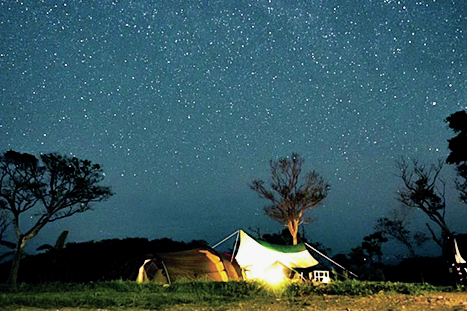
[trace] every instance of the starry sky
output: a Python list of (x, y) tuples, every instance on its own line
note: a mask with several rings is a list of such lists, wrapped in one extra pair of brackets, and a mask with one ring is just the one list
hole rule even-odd
[[(126, 1), (108, 0), (70, 1), (2, 0), (0, 6), (0, 149), (35, 154), (57, 152), (91, 160), (102, 165), (106, 175), (105, 184), (111, 186), (116, 194), (108, 202), (95, 204), (95, 210), (48, 225), (31, 244), (53, 243), (61, 231), (70, 230), (69, 241), (84, 241), (131, 237), (159, 238), (168, 237), (178, 240), (204, 239), (211, 245), (238, 229), (260, 228), (262, 233), (279, 232), (283, 227), (265, 216), (262, 209), (267, 203), (248, 188), (254, 178), (269, 179), (269, 161), (296, 152), (305, 158), (304, 170), (316, 169), (331, 185), (332, 189), (323, 204), (309, 215), (317, 219), (304, 227), (307, 237), (331, 248), (334, 254), (347, 251), (361, 243), (362, 237), (372, 232), (376, 220), (398, 205), (395, 193), (401, 186), (395, 165), (398, 157), (415, 158), (430, 163), (448, 156), (447, 139), (454, 137), (443, 120), (450, 114), (467, 108), (466, 56), (467, 52), (467, 3), (463, 0), (240, 0)], [(448, 219), (454, 230), (462, 231), (462, 218), (467, 214), (450, 189)], [(443, 174), (450, 183), (456, 174), (447, 165)]]

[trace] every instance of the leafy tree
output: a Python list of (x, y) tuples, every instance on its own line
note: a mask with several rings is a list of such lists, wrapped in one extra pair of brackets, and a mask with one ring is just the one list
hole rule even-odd
[(417, 160), (413, 160), (410, 166), (404, 159), (396, 161), (404, 187), (398, 193), (398, 200), (406, 206), (410, 208), (421, 210), (441, 231), (441, 236), (438, 236), (430, 224), (426, 223), (434, 241), (439, 245), (444, 253), (446, 240), (453, 234), (447, 224), (445, 218), (446, 207), (445, 194), (445, 183), (440, 176), (441, 171), (443, 167), (443, 162), (439, 160), (436, 165), (427, 166), (418, 162)]
[(361, 247), (367, 255), (367, 257), (371, 263), (380, 266), (382, 262), (382, 244), (388, 241), (386, 237), (380, 232), (374, 232), (368, 236), (364, 237)]
[[(4, 203), (0, 207), (4, 210), (9, 211), (12, 219), (12, 224), (16, 237), (15, 254), (12, 263), (9, 280), (9, 284), (16, 285), (21, 257), (27, 241), (35, 237), (46, 224), (52, 222), (69, 217), (75, 214), (84, 212), (90, 209), (92, 203), (105, 200), (113, 195), (109, 187), (98, 185), (105, 178), (100, 166), (87, 160), (81, 160), (74, 157), (63, 156), (53, 153), (43, 154), (38, 158), (30, 154), (8, 151), (0, 156), (0, 201)], [(21, 215), (27, 215), (31, 217), (32, 223), (28, 228), (24, 229), (20, 224)]]
[(367, 236), (365, 236), (360, 246), (351, 249), (349, 256), (349, 260), (353, 270), (358, 271), (359, 276), (364, 279), (373, 280), (383, 280), (384, 276), (382, 270), (382, 244), (388, 241), (386, 237), (380, 232), (375, 232)]
[(467, 152), (466, 148), (467, 144), (467, 111), (459, 111), (449, 116), (446, 120), (449, 127), (458, 135), (448, 140), (449, 144), (448, 147), (451, 151), (446, 161), (449, 164), (455, 164), (457, 173), (460, 178), (456, 182), (457, 189), (460, 191), (460, 197), (461, 201), (467, 204)]
[(252, 190), (258, 193), (260, 197), (268, 200), (272, 203), (264, 209), (266, 214), (273, 219), (279, 222), (287, 227), (293, 239), (293, 246), (298, 243), (297, 235), (301, 224), (309, 221), (310, 219), (304, 217), (306, 212), (318, 206), (327, 196), (330, 187), (316, 171), (311, 171), (305, 175), (303, 182), (300, 182), (300, 176), (304, 159), (296, 153), (292, 153), (291, 157), (284, 157), (277, 160), (270, 160), (271, 177), (270, 186), (271, 190), (266, 189), (264, 180), (255, 180), (249, 185)]

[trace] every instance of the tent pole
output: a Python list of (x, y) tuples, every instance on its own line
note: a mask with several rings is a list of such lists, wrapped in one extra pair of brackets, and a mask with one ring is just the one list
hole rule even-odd
[(323, 257), (339, 267), (346, 271), (347, 271), (354, 276), (358, 278), (358, 276), (352, 272), (348, 270), (336, 262), (331, 259), (327, 256), (322, 253), (315, 248), (308, 244), (309, 243), (304, 243), (305, 245)]
[(236, 231), (228, 236), (228, 237), (225, 238), (221, 241), (217, 243), (214, 246), (210, 247), (214, 249), (218, 246), (226, 241), (226, 240), (230, 239), (233, 235), (237, 234), (239, 230)]
[(161, 260), (163, 267), (164, 270), (166, 274), (167, 280), (169, 284), (170, 286), (171, 284), (171, 282), (169, 274), (165, 264), (163, 260)]
[[(233, 262), (235, 254), (235, 252), (237, 248), (239, 238), (239, 234), (238, 233), (235, 241), (233, 252), (232, 250), (231, 262)], [(240, 230), (237, 230), (237, 234), (239, 231)]]

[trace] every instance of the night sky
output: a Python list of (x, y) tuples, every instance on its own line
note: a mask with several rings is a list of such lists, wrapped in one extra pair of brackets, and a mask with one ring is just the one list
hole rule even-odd
[[(333, 187), (323, 204), (309, 215), (318, 219), (305, 227), (307, 237), (331, 248), (334, 254), (347, 251), (361, 243), (363, 236), (372, 232), (376, 219), (399, 205), (394, 192), (401, 187), (394, 161), (401, 156), (430, 163), (448, 156), (447, 139), (454, 136), (444, 121), (448, 115), (467, 108), (467, 2), (463, 0), (363, 0), (341, 1), (334, 0), (142, 1), (27, 1), (2, 0), (0, 6), (0, 149), (35, 154), (56, 152), (91, 160), (102, 165), (106, 175), (104, 184), (111, 186), (116, 194), (107, 202), (94, 205), (94, 210), (48, 225), (30, 245), (53, 244), (61, 231), (70, 230), (69, 242), (131, 237), (160, 238), (165, 237), (187, 241), (204, 238), (211, 245), (238, 229), (261, 228), (262, 233), (279, 232), (283, 227), (263, 214), (263, 207), (268, 203), (247, 187), (254, 178), (269, 179), (269, 161), (296, 152), (305, 158), (304, 170), (316, 169)], [(454, 231), (462, 231), (466, 214), (454, 191), (448, 191), (448, 220)], [(444, 175), (450, 187), (455, 173), (446, 165)]]

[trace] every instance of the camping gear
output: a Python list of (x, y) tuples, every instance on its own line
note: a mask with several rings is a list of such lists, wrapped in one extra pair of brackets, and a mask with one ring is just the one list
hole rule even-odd
[(265, 279), (270, 269), (269, 268), (279, 262), (280, 266), (284, 266), (291, 270), (295, 268), (308, 268), (317, 265), (318, 261), (314, 259), (303, 244), (293, 245), (279, 245), (268, 243), (259, 239), (255, 239), (243, 231), (239, 229), (239, 243), (237, 252), (234, 258), (242, 269), (242, 274), (245, 280), (254, 279)]
[(268, 243), (262, 240), (253, 238), (245, 232), (241, 230), (237, 230), (213, 246), (215, 248), (234, 236), (236, 236), (233, 253), (234, 259), (242, 269), (242, 273), (243, 279), (252, 279), (259, 278), (266, 279), (264, 272), (268, 267), (274, 264), (278, 261), (289, 269), (289, 272), (296, 269), (307, 269), (311, 267), (316, 267), (320, 263), (311, 255), (315, 253), (355, 277), (359, 277), (307, 243), (303, 243), (296, 245), (280, 245)]
[(310, 279), (318, 283), (324, 283), (326, 284), (330, 282), (330, 278), (329, 271), (315, 270), (311, 272), (310, 273)]
[[(170, 284), (175, 281), (186, 280), (226, 281), (235, 280), (253, 280), (258, 279), (270, 282), (280, 281), (295, 275), (301, 275), (294, 269), (306, 269), (318, 265), (318, 261), (310, 254), (308, 247), (343, 269), (345, 269), (309, 245), (301, 243), (297, 245), (284, 245), (272, 244), (252, 237), (242, 230), (238, 230), (212, 247), (203, 247), (184, 251), (168, 253), (158, 253), (148, 258), (140, 268), (137, 279), (138, 283), (152, 281), (161, 284)], [(228, 254), (220, 254), (213, 249), (235, 235), (237, 236), (231, 258)]]
[(183, 280), (187, 281), (194, 280), (217, 281), (221, 281), (238, 280), (240, 269), (232, 262), (224, 256), (219, 254), (214, 250), (208, 247), (204, 247), (184, 251), (168, 253), (158, 253), (154, 255), (152, 259), (147, 259), (140, 268), (137, 279), (138, 283), (153, 281), (162, 284), (170, 284), (175, 281), (179, 281)]

